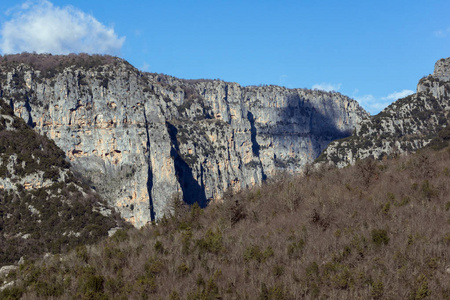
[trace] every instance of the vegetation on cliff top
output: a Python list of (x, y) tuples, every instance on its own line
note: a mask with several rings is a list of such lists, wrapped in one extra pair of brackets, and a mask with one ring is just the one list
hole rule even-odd
[(187, 207), (175, 199), (173, 203), (174, 215), (163, 219), (159, 225), (117, 232), (114, 236), (93, 246), (82, 246), (68, 255), (22, 264), (18, 270), (9, 274), (6, 280), (15, 284), (0, 293), (2, 298), (17, 299), (53, 298), (58, 299), (298, 299), (450, 299), (449, 253), (450, 241), (450, 169), (450, 147), (436, 151), (428, 149), (413, 155), (395, 157), (389, 160), (376, 161), (367, 159), (345, 169), (329, 169), (323, 165), (320, 170), (307, 169), (303, 177), (280, 176), (276, 180), (240, 193), (227, 195), (222, 203), (213, 204), (203, 210), (194, 205)]
[(65, 67), (76, 66), (87, 69), (92, 68), (96, 68), (103, 65), (108, 65), (115, 66), (120, 63), (124, 63), (130, 66), (125, 60), (109, 55), (91, 55), (82, 53), (82, 54), (57, 55), (47, 54), (40, 54), (26, 53), (27, 52), (19, 54), (0, 55), (0, 66), (11, 69), (21, 64), (29, 66), (46, 74), (55, 74), (62, 71)]

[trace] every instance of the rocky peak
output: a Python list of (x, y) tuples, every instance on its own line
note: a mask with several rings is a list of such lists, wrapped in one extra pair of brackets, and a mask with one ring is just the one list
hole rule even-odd
[(434, 77), (438, 78), (443, 81), (450, 81), (450, 57), (445, 59), (443, 58), (436, 62), (433, 75)]
[(417, 87), (417, 93), (398, 100), (393, 103), (377, 115), (366, 119), (357, 125), (354, 134), (348, 138), (332, 142), (320, 156), (318, 161), (327, 161), (342, 167), (368, 157), (379, 159), (390, 155), (414, 151), (428, 145), (445, 128), (449, 125), (450, 99), (450, 58), (440, 60), (436, 63), (434, 74), (421, 78)]
[(441, 93), (446, 92), (439, 87), (442, 85), (441, 82), (444, 83), (450, 81), (450, 58), (444, 59), (445, 58), (438, 60), (435, 64), (434, 73), (424, 77), (419, 81), (417, 88), (417, 93), (424, 92), (432, 92), (435, 97), (446, 96)]

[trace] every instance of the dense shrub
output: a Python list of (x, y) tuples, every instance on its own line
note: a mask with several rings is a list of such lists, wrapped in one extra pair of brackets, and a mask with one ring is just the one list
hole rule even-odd
[(387, 231), (383, 229), (374, 229), (371, 231), (371, 235), (372, 241), (376, 246), (387, 245), (390, 239), (388, 236)]
[(41, 71), (45, 77), (52, 77), (66, 68), (72, 66), (88, 69), (96, 69), (104, 65), (115, 65), (119, 62), (125, 63), (125, 61), (109, 55), (90, 55), (83, 53), (79, 54), (59, 55), (25, 53), (18, 54), (4, 55), (0, 61), (0, 66), (11, 69), (20, 64), (28, 65), (37, 70)]

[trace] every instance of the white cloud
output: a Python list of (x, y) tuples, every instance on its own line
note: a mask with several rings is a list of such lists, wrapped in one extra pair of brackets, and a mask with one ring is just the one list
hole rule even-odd
[(438, 30), (434, 32), (434, 35), (439, 38), (443, 38), (447, 37), (450, 33), (450, 27), (445, 28), (447, 29)]
[(340, 83), (336, 84), (326, 83), (322, 83), (318, 84), (314, 84), (312, 87), (312, 89), (316, 89), (325, 91), (329, 92), (330, 91), (338, 91), (341, 87), (342, 84)]
[(281, 76), (280, 74), (279, 81), (278, 85), (281, 86), (286, 86), (287, 84), (287, 83), (289, 76), (285, 74), (282, 74)]
[(81, 53), (118, 54), (125, 40), (125, 37), (118, 37), (113, 28), (106, 27), (92, 16), (81, 11), (71, 6), (61, 7), (54, 6), (52, 3), (46, 0), (38, 0), (36, 1), (28, 1), (21, 5), (8, 11), (7, 14), (11, 18), (2, 24), (0, 31), (0, 49), (2, 53), (7, 54), (25, 52), (49, 53), (56, 54)]
[(354, 96), (355, 100), (357, 100), (362, 107), (367, 110), (370, 114), (374, 115), (378, 113), (385, 108), (398, 99), (403, 98), (414, 93), (414, 91), (410, 90), (403, 90), (400, 92), (394, 92), (384, 97), (376, 97), (370, 94), (358, 96), (358, 95)]
[(376, 114), (386, 107), (392, 102), (383, 100), (384, 101), (370, 94), (366, 95), (357, 96), (353, 97), (358, 101), (360, 105), (372, 115)]
[(146, 62), (145, 61), (141, 67), (141, 70), (145, 72), (146, 72), (150, 71), (150, 67), (152, 67)]
[(407, 96), (415, 93), (415, 92), (411, 90), (406, 90), (406, 89), (399, 92), (396, 92), (392, 93), (387, 96), (382, 98), (384, 100), (392, 100), (394, 101), (398, 99), (403, 98)]

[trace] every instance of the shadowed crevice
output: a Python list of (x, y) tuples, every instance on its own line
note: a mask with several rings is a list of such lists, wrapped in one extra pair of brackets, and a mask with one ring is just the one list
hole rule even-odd
[(151, 221), (154, 222), (156, 218), (155, 215), (154, 205), (152, 197), (153, 179), (153, 174), (151, 160), (151, 149), (150, 136), (148, 126), (148, 122), (146, 114), (145, 107), (144, 108), (144, 117), (145, 125), (147, 140), (146, 144), (148, 153), (146, 158), (148, 166), (148, 174), (147, 185), (146, 183), (149, 199), (149, 208)]
[(251, 138), (252, 148), (252, 152), (254, 156), (258, 157), (260, 163), (262, 176), (262, 180), (266, 180), (268, 178), (267, 177), (264, 171), (260, 158), (260, 146), (256, 138), (257, 134), (257, 130), (255, 126), (255, 119), (253, 115), (249, 110), (247, 113), (247, 118), (250, 124), (251, 128), (250, 127)]
[(24, 108), (25, 107), (28, 113), (28, 118), (27, 125), (33, 128), (37, 125), (36, 124), (33, 120), (31, 113), (32, 108), (31, 107), (29, 103), (29, 98), (27, 95), (26, 99), (25, 104)]
[(251, 126), (251, 135), (252, 151), (254, 155), (255, 156), (259, 157), (260, 153), (259, 154), (260, 149), (260, 145), (258, 143), (256, 139), (257, 131), (255, 125), (255, 120), (253, 114), (249, 111), (248, 110), (247, 117)]
[(178, 181), (182, 190), (183, 196), (183, 201), (188, 204), (192, 204), (197, 203), (203, 208), (207, 206), (207, 201), (204, 188), (203, 181), (203, 166), (201, 166), (200, 173), (200, 183), (195, 179), (193, 174), (192, 169), (184, 160), (181, 156), (179, 150), (178, 142), (176, 137), (178, 131), (176, 127), (171, 124), (167, 122), (167, 125), (172, 144), (171, 152), (171, 156), (174, 161), (175, 173)]

